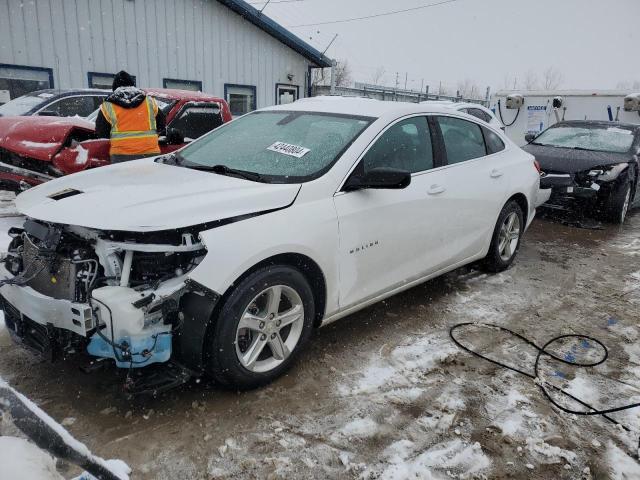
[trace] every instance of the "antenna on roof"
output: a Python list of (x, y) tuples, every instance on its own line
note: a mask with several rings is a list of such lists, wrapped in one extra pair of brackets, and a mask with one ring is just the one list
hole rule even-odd
[(262, 13), (268, 5), (269, 4), (271, 0), (267, 0), (265, 4), (261, 9), (259, 12), (261, 15)]
[(331, 41), (330, 41), (328, 45), (322, 53), (322, 55), (325, 55), (327, 51), (337, 38), (338, 36), (338, 34), (335, 34), (335, 35)]

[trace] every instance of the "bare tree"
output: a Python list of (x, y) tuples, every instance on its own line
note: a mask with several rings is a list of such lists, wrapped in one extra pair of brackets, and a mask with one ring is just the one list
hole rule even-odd
[(539, 88), (538, 76), (535, 70), (530, 69), (525, 73), (523, 83), (525, 90), (535, 90)]
[(376, 69), (371, 78), (374, 85), (378, 85), (384, 79), (386, 72), (385, 68), (381, 66)]
[(438, 95), (442, 95), (446, 96), (449, 95), (449, 88), (441, 83), (439, 85), (438, 91)]
[(346, 87), (350, 86), (352, 82), (351, 71), (350, 67), (347, 60), (338, 60), (336, 66), (334, 67), (335, 81), (336, 86), (342, 87)]
[(562, 73), (552, 65), (543, 71), (543, 80), (542, 78), (543, 89), (547, 90), (551, 90), (559, 88), (562, 84), (564, 79)]
[(317, 68), (312, 70), (312, 85), (313, 87), (317, 86), (326, 85), (329, 83), (330, 73), (330, 69)]
[(505, 73), (503, 77), (503, 84), (502, 88), (506, 90), (516, 89), (517, 87), (517, 76), (506, 73)]
[(624, 81), (618, 82), (617, 86), (616, 84), (616, 89), (621, 90), (631, 90), (629, 89), (639, 90), (640, 88), (640, 80), (636, 80), (632, 81)]
[(466, 79), (463, 81), (458, 82), (457, 87), (459, 93), (461, 97), (468, 98), (478, 98), (480, 94), (480, 90), (476, 83), (470, 79)]

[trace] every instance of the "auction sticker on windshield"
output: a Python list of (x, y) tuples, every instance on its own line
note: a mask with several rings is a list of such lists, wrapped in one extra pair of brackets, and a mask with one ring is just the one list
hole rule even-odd
[(304, 147), (286, 143), (284, 142), (275, 142), (266, 149), (272, 151), (297, 158), (301, 158), (309, 152), (310, 152), (310, 149)]

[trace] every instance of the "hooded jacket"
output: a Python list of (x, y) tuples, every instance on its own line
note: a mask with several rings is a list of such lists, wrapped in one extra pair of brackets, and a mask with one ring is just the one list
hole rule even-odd
[[(123, 86), (118, 88), (110, 95), (104, 101), (125, 109), (134, 109), (146, 101), (147, 96), (145, 92), (133, 86)], [(97, 138), (111, 138), (112, 126), (105, 116), (102, 108), (101, 108), (96, 119), (96, 134)], [(156, 130), (159, 135), (165, 135), (166, 121), (165, 114), (158, 108), (156, 116)]]

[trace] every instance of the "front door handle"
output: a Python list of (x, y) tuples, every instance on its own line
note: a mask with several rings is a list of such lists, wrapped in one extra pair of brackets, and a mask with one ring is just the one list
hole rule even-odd
[(501, 170), (497, 169), (493, 169), (490, 173), (491, 178), (498, 178), (502, 176), (503, 174)]
[(437, 184), (433, 184), (435, 185), (431, 185), (427, 192), (430, 195), (436, 195), (442, 193), (446, 190), (444, 186)]

